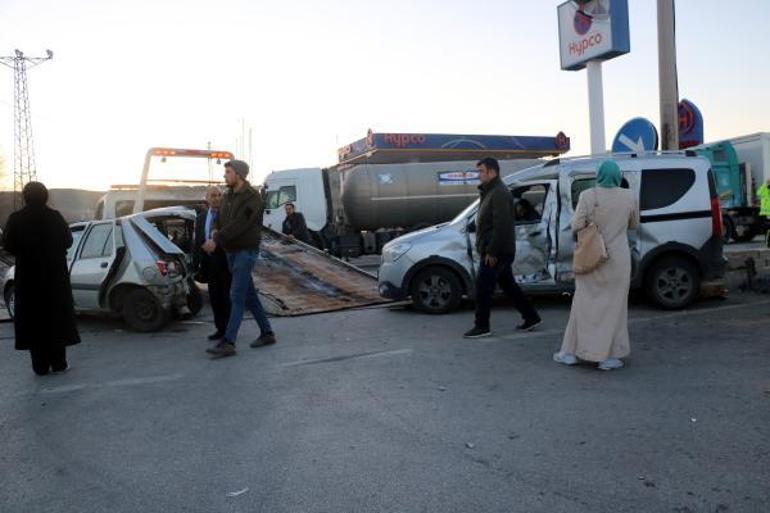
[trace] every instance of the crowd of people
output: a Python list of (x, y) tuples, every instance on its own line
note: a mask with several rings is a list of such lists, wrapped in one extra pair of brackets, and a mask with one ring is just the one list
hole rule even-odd
[[(621, 187), (622, 173), (615, 161), (607, 159), (598, 168), (596, 186), (581, 193), (571, 227), (576, 237), (591, 224), (597, 228), (606, 249), (606, 258), (593, 270), (575, 275), (575, 292), (560, 351), (552, 356), (557, 363), (573, 366), (581, 361), (594, 362), (602, 370), (619, 369), (630, 352), (628, 325), (628, 298), (632, 262), (626, 233), (639, 227), (639, 210), (635, 194)], [(10, 216), (3, 234), (3, 248), (15, 257), (15, 349), (30, 351), (34, 373), (42, 375), (67, 371), (66, 347), (80, 343), (66, 258), (67, 250), (73, 242), (69, 227), (58, 211), (47, 207), (48, 193), (43, 183), (30, 182), (23, 188), (24, 207)], [(212, 185), (206, 193), (207, 209), (198, 215), (193, 258), (196, 280), (207, 284), (216, 329), (208, 338), (214, 344), (206, 350), (213, 359), (235, 355), (238, 335), (245, 310), (251, 311), (261, 335), (249, 345), (254, 348), (275, 344), (277, 339), (254, 285), (252, 274), (259, 255), (264, 205), (261, 195), (248, 182), (249, 167), (244, 161), (234, 160), (225, 163), (226, 192)], [(511, 268), (516, 256), (515, 220), (537, 215), (525, 199), (516, 202), (501, 179), (499, 163), (491, 157), (478, 162), (480, 200), (476, 223), (476, 249), (480, 259), (476, 284), (474, 326), (464, 335), (467, 339), (491, 336), (490, 321), (493, 294), (497, 286), (512, 298), (523, 319), (516, 329), (529, 332), (541, 324), (541, 317), (516, 282)], [(282, 230), (286, 236), (309, 244), (310, 236), (303, 216), (288, 202)], [(770, 181), (760, 187), (761, 215), (770, 218)]]

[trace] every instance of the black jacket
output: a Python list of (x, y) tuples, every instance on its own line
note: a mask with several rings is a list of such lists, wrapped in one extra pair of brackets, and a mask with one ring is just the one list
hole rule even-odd
[[(221, 246), (217, 245), (216, 250), (210, 255), (202, 250), (201, 246), (205, 243), (205, 226), (208, 210), (208, 208), (197, 216), (195, 230), (195, 242), (193, 252), (193, 270), (196, 281), (203, 283), (208, 283), (211, 278), (211, 274), (215, 272), (229, 272), (226, 254), (224, 250)], [(212, 223), (212, 230), (214, 227), (214, 223)]]
[(476, 224), (476, 249), (481, 256), (515, 256), (515, 214), (512, 194), (499, 177), (490, 182), (479, 186), (480, 194), (480, 202)]
[(260, 195), (247, 181), (243, 187), (238, 193), (230, 189), (224, 194), (218, 217), (214, 224), (214, 228), (217, 232), (214, 239), (217, 244), (223, 247), (226, 252), (233, 252), (241, 250), (256, 250), (260, 246), (264, 205)]
[(76, 344), (80, 342), (74, 314), (74, 304), (66, 257), (67, 249), (74, 243), (69, 227), (59, 212), (44, 206), (27, 206), (10, 215), (3, 234), (3, 248), (15, 256), (15, 347), (21, 351), (33, 348), (58, 347)]
[(308, 244), (310, 243), (310, 237), (303, 214), (299, 212), (295, 212), (292, 214), (287, 216), (284, 220), (282, 226), (282, 233), (288, 235), (292, 235), (297, 239)]

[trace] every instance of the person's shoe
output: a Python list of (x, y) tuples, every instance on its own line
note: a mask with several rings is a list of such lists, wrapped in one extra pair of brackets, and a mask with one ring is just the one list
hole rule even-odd
[(530, 331), (542, 324), (542, 320), (539, 318), (534, 319), (526, 320), (522, 323), (517, 325), (516, 329), (520, 331)]
[(474, 327), (463, 335), (465, 339), (466, 338), (481, 338), (491, 336), (491, 332), (489, 328)]
[(208, 340), (213, 341), (220, 340), (225, 337), (225, 333), (221, 331), (217, 331), (212, 334), (208, 336)]
[(598, 368), (605, 371), (617, 369), (621, 368), (625, 365), (620, 359), (614, 358), (608, 358), (598, 364)]
[(578, 360), (575, 355), (571, 353), (562, 352), (558, 352), (553, 354), (553, 359), (555, 362), (570, 366), (578, 364)]
[(235, 345), (225, 340), (221, 340), (218, 344), (207, 349), (206, 352), (212, 355), (213, 358), (219, 358), (228, 356), (232, 356), (236, 354)]
[(70, 366), (67, 364), (65, 364), (64, 367), (56, 368), (52, 367), (52, 371), (51, 369), (52, 374), (61, 374), (65, 373), (70, 370)]
[(276, 343), (277, 340), (273, 332), (268, 332), (270, 333), (265, 333), (260, 335), (260, 337), (250, 344), (250, 347), (255, 348), (271, 345)]

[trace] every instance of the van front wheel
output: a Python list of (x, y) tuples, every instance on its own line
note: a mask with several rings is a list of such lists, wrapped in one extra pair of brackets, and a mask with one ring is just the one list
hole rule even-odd
[(646, 292), (654, 303), (662, 308), (670, 310), (682, 309), (693, 303), (699, 294), (701, 278), (698, 271), (694, 265), (685, 258), (677, 257), (665, 257), (653, 265), (646, 275)]
[(442, 314), (447, 313), (457, 308), (462, 298), (462, 287), (460, 281), (452, 271), (441, 267), (430, 267), (417, 274), (410, 284), (410, 292), (415, 307), (422, 312), (432, 314)]

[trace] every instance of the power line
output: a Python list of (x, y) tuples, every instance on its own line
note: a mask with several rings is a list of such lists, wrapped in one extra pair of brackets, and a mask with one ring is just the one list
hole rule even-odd
[[(52, 50), (46, 50), (46, 57), (26, 57), (21, 50), (16, 49), (13, 56), (0, 56), (0, 63), (14, 69), (14, 193), (21, 192), (26, 183), (36, 180), (36, 169), (30, 109), (29, 95), (27, 79), (27, 70), (53, 58)], [(14, 194), (14, 208), (17, 206), (18, 195)]]

